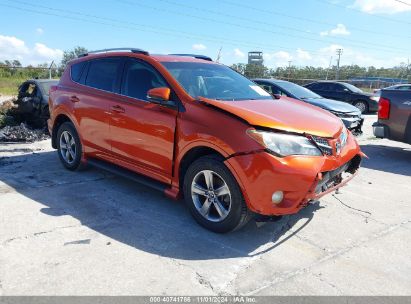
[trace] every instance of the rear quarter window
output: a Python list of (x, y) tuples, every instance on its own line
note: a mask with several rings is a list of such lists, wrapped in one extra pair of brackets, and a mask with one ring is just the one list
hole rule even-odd
[(75, 82), (79, 82), (82, 75), (82, 73), (86, 64), (86, 63), (84, 60), (83, 62), (77, 63), (72, 65), (71, 68), (71, 79)]
[(96, 59), (91, 61), (89, 66), (86, 80), (85, 85), (98, 89), (107, 91), (112, 92), (116, 91), (116, 81), (118, 76), (119, 70), (122, 60), (121, 58), (105, 58), (103, 59)]

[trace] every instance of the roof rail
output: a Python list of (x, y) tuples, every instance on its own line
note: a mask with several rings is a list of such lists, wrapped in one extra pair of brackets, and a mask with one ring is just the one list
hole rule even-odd
[(141, 49), (135, 48), (131, 48), (124, 47), (120, 48), (114, 48), (104, 49), (100, 50), (90, 51), (86, 53), (81, 54), (77, 57), (84, 57), (90, 54), (101, 53), (109, 52), (114, 51), (129, 51), (133, 53), (140, 54), (148, 55), (150, 54), (146, 51)]
[(168, 54), (174, 56), (178, 56), (193, 57), (197, 59), (200, 59), (208, 61), (214, 61), (209, 57), (204, 55), (188, 54)]

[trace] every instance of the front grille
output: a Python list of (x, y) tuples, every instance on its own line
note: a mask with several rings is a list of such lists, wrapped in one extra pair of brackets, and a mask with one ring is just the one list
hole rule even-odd
[(323, 154), (328, 155), (332, 155), (333, 153), (333, 149), (328, 140), (324, 138), (313, 136), (312, 138), (315, 142)]
[[(329, 155), (329, 156), (334, 154), (334, 148), (329, 140), (325, 138), (314, 136), (312, 136), (312, 138), (319, 148), (324, 155)], [(334, 143), (335, 147), (335, 154), (338, 155), (341, 153), (342, 149), (346, 146), (348, 137), (348, 135), (347, 131), (344, 127), (344, 129), (341, 133), (337, 141), (333, 140), (331, 141)]]
[(322, 179), (318, 183), (316, 187), (315, 192), (318, 194), (327, 190), (332, 187), (336, 186), (342, 182), (346, 177), (355, 173), (359, 169), (361, 161), (361, 157), (357, 154), (355, 157), (343, 165), (336, 169), (331, 171), (322, 172)]
[(361, 119), (361, 115), (359, 114), (348, 114), (342, 113), (338, 115), (336, 115), (342, 118), (356, 118)]

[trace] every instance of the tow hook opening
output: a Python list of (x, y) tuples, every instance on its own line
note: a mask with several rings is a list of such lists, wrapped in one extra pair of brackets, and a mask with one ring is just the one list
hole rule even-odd
[(283, 216), (279, 216), (271, 215), (272, 216), (266, 215), (256, 214), (254, 218), (255, 222), (258, 223), (275, 222), (281, 219), (282, 217)]
[(350, 161), (338, 168), (334, 170), (325, 172), (321, 172), (322, 179), (321, 179), (316, 187), (315, 192), (319, 194), (326, 191), (331, 188), (337, 186), (343, 182), (347, 178), (352, 175), (356, 173), (360, 166), (361, 162), (361, 158), (358, 154)]

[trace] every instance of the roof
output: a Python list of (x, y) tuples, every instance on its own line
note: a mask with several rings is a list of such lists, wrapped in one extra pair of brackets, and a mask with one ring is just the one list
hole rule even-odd
[(174, 55), (166, 55), (154, 54), (149, 56), (160, 62), (195, 62), (208, 63), (215, 64), (215, 62), (199, 58), (191, 57), (192, 56)]
[(256, 79), (252, 79), (252, 81), (263, 81), (275, 83), (283, 83), (288, 82), (290, 81), (283, 80), (272, 78), (268, 79), (262, 78), (258, 78)]
[(308, 84), (321, 83), (333, 83), (346, 84), (350, 85), (349, 83), (340, 81), (324, 80), (320, 80), (318, 81), (314, 81)]
[[(100, 52), (92, 52), (84, 54), (73, 60), (70, 62), (73, 63), (83, 61), (88, 59), (97, 58), (102, 58), (112, 56), (124, 56), (140, 58), (144, 58), (144, 57), (153, 59), (159, 62), (195, 62), (202, 63), (217, 64), (214, 62), (207, 59), (211, 59), (206, 56), (202, 55), (188, 54), (147, 54), (149, 55), (143, 53), (126, 51), (104, 51)], [(197, 55), (197, 58), (193, 57)], [(205, 59), (201, 59), (202, 56)]]

